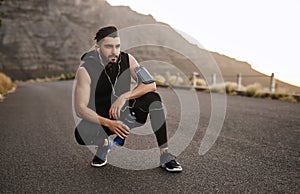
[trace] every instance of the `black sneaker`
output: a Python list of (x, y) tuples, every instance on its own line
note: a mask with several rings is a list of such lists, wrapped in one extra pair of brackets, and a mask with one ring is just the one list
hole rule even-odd
[(182, 168), (180, 164), (175, 160), (176, 158), (175, 156), (171, 154), (166, 151), (162, 154), (161, 153), (160, 160), (160, 167), (164, 168), (165, 169), (170, 172), (181, 172), (182, 170)]
[[(108, 146), (103, 147), (99, 148), (98, 148), (97, 152), (92, 161), (91, 164), (92, 167), (101, 167), (105, 165), (106, 165), (107, 161), (107, 155), (110, 150), (111, 150), (112, 146), (112, 143), (109, 139), (108, 142)], [(97, 156), (101, 155), (100, 156), (100, 157)]]

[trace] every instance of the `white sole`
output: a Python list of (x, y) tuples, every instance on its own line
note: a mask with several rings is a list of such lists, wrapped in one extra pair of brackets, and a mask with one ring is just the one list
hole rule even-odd
[[(107, 164), (107, 158), (104, 163), (100, 164), (93, 164), (93, 162), (92, 162), (89, 164), (93, 167), (101, 167)], [(107, 151), (107, 154), (111, 151), (112, 147), (112, 143), (110, 140), (108, 144), (109, 148)]]
[(181, 172), (182, 170), (181, 166), (180, 168), (176, 168), (172, 169), (166, 168), (165, 169), (170, 172)]
[(107, 159), (104, 163), (100, 164), (93, 164), (93, 162), (91, 162), (91, 166), (94, 167), (101, 167), (107, 164)]
[(182, 167), (175, 168), (171, 169), (166, 167), (165, 165), (162, 165), (159, 167), (163, 168), (169, 172), (181, 172), (182, 171)]

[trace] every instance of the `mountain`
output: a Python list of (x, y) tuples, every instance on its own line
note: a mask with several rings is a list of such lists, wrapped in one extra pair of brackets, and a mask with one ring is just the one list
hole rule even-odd
[[(185, 74), (190, 75), (195, 70), (208, 79), (216, 70), (215, 65), (218, 65), (225, 81), (236, 81), (236, 73), (242, 73), (243, 77), (243, 86), (257, 82), (261, 83), (264, 87), (268, 87), (271, 78), (252, 69), (251, 65), (217, 53), (204, 50), (186, 40), (183, 36), (166, 24), (157, 21), (150, 15), (143, 15), (136, 12), (125, 6), (112, 6), (103, 0), (25, 0), (5, 0), (1, 6), (2, 18), (2, 25), (0, 31), (0, 70), (6, 73), (13, 79), (26, 79), (56, 75), (63, 73), (77, 72), (76, 71), (80, 62), (80, 56), (86, 51), (93, 47), (95, 34), (100, 27), (111, 25), (116, 25), (120, 30), (122, 49), (131, 53), (136, 57), (138, 61), (146, 65), (152, 63), (152, 69), (159, 73), (169, 68), (174, 69), (178, 69)], [(281, 82), (277, 79), (277, 86), (295, 92), (300, 92), (300, 88)], [(220, 81), (220, 76), (216, 78)]]

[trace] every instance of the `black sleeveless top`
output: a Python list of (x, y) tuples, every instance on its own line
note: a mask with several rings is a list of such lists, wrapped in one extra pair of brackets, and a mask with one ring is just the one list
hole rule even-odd
[(131, 75), (129, 65), (129, 58), (127, 53), (121, 52), (117, 64), (110, 64), (105, 67), (100, 63), (99, 55), (96, 50), (94, 50), (84, 54), (81, 58), (82, 62), (81, 67), (84, 67), (87, 71), (91, 79), (91, 85), (90, 96), (89, 100), (88, 107), (95, 111), (99, 115), (108, 118), (111, 105), (120, 95), (130, 90)]

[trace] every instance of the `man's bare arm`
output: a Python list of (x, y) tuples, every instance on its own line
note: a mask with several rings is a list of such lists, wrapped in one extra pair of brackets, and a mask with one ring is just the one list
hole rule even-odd
[[(85, 68), (81, 66), (78, 70), (77, 75), (77, 81), (75, 91), (75, 108), (77, 116), (95, 123), (99, 123), (99, 117), (100, 117), (96, 112), (89, 108), (88, 107), (89, 100), (90, 96), (90, 88), (91, 80)], [(104, 119), (102, 124), (106, 124)]]
[(76, 113), (80, 118), (85, 119), (98, 124), (108, 127), (112, 132), (116, 133), (119, 137), (124, 138), (126, 138), (129, 134), (129, 129), (128, 127), (123, 125), (122, 122), (118, 121), (114, 121), (98, 115), (96, 112), (89, 108), (88, 107), (89, 100), (90, 96), (90, 88), (91, 80), (85, 68), (81, 66), (78, 70), (77, 75), (77, 81), (75, 89), (75, 109)]
[[(125, 93), (120, 96), (119, 97), (112, 105), (109, 111), (110, 118), (114, 118), (116, 119), (120, 118), (120, 112), (122, 108), (125, 104), (127, 100), (134, 99), (140, 97), (149, 92), (157, 91), (156, 90), (156, 84), (155, 82), (147, 84), (141, 83), (140, 83), (132, 90)], [(140, 65), (138, 63), (132, 55), (128, 54), (129, 55), (129, 59), (131, 76), (136, 80), (137, 75), (136, 74), (134, 70), (134, 69)]]
[[(155, 82), (147, 84), (141, 83), (140, 83), (132, 90), (124, 94), (122, 95), (124, 95), (126, 99), (134, 99), (140, 97), (149, 92), (157, 91), (156, 90), (156, 84)], [(137, 75), (134, 69), (139, 66), (138, 62), (136, 60), (133, 56), (129, 54), (129, 58), (130, 68), (131, 76), (136, 80)]]

